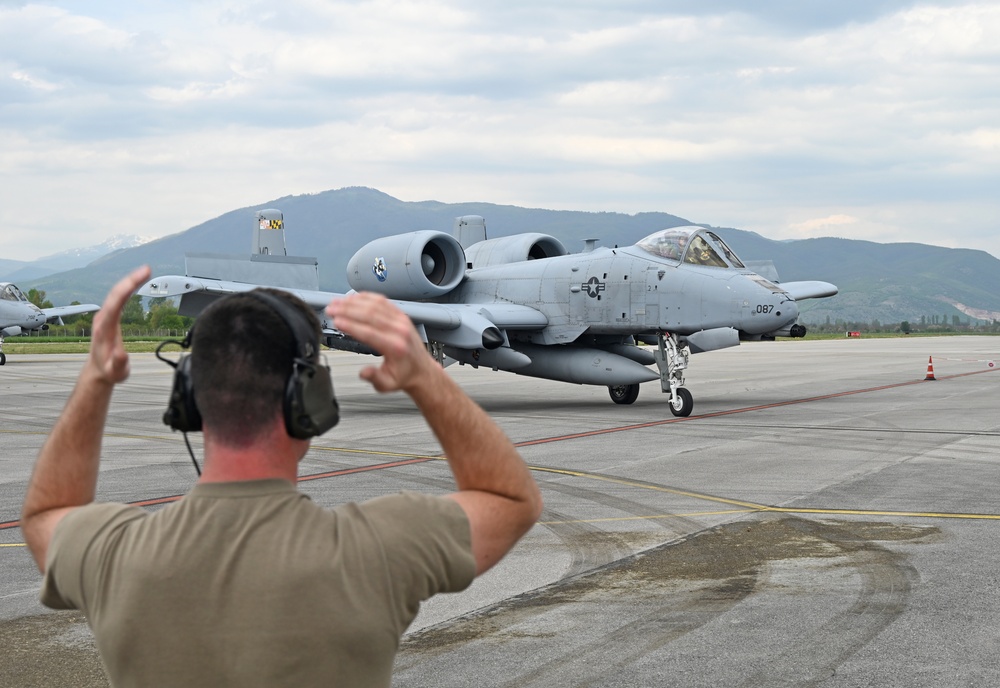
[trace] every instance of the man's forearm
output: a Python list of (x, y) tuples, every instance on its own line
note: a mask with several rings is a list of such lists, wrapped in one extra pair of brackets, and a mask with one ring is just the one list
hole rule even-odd
[(501, 428), (442, 370), (438, 369), (439, 373), (433, 383), (409, 392), (441, 444), (448, 459), (459, 490), (478, 490), (493, 493), (517, 501), (532, 501), (538, 498), (537, 488), (534, 481), (516, 449)]
[(513, 444), (487, 414), (435, 363), (436, 373), (426, 378), (423, 386), (411, 389), (410, 393), (441, 443), (459, 491), (449, 496), (461, 505), (469, 521), (472, 548), (477, 574), (481, 574), (497, 563), (534, 524), (542, 511), (542, 499), (537, 485)]
[(85, 366), (63, 412), (39, 453), (24, 501), (21, 526), (28, 545), (41, 569), (44, 563), (45, 552), (54, 524), (45, 517), (56, 510), (88, 504), (94, 499), (98, 472), (103, 430), (114, 385), (98, 377), (89, 365)]

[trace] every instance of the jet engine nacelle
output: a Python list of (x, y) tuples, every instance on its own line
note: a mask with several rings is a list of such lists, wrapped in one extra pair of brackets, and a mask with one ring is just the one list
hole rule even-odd
[(420, 300), (444, 295), (456, 287), (464, 278), (466, 267), (465, 252), (457, 240), (448, 234), (435, 231), (418, 231), (379, 239), (369, 243), (356, 252), (348, 263), (347, 276), (350, 286), (357, 291), (374, 291), (393, 299), (408, 300)]
[(537, 233), (526, 233), (479, 242), (469, 247), (466, 252), (466, 258), (473, 269), (565, 255), (569, 252), (558, 239), (548, 235)]

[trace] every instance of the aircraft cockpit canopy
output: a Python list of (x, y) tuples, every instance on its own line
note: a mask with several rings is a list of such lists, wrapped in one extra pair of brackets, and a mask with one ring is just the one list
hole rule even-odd
[(8, 283), (4, 285), (0, 285), (0, 300), (19, 302), (28, 302), (28, 300), (16, 285)]
[(744, 264), (720, 237), (713, 232), (699, 227), (682, 227), (662, 230), (641, 240), (636, 246), (660, 258), (691, 264), (724, 268), (728, 267), (745, 268)]

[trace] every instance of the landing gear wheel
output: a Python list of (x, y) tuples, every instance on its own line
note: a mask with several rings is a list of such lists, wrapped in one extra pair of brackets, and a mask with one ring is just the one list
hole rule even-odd
[(6, 361), (6, 356), (4, 353), (0, 352), (0, 366), (4, 365)]
[(690, 415), (693, 409), (693, 398), (690, 392), (685, 388), (677, 388), (676, 393), (678, 405), (676, 407), (674, 401), (667, 402), (673, 415), (679, 417), (686, 417)]
[(616, 404), (627, 405), (634, 403), (638, 397), (639, 391), (639, 384), (633, 384), (629, 385), (617, 385), (608, 387), (610, 397)]

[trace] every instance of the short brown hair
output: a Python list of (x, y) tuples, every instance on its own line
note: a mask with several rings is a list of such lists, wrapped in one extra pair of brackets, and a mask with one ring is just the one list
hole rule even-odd
[[(206, 426), (223, 442), (232, 446), (245, 446), (252, 443), (282, 410), (285, 391), (296, 353), (295, 338), (283, 317), (265, 302), (245, 294), (233, 294), (214, 301), (197, 319), (193, 332), (191, 370), (195, 401)], [(315, 313), (299, 298), (290, 293), (274, 289), (262, 289), (299, 309), (315, 330), (318, 344), (320, 325)]]

